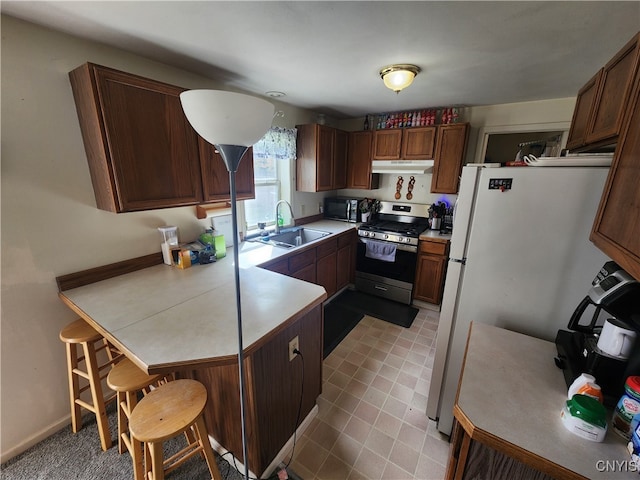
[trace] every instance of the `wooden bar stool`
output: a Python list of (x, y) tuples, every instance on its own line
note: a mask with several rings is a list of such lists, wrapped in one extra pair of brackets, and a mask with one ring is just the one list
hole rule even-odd
[[(131, 414), (129, 425), (131, 436), (144, 444), (145, 456), (145, 469), (150, 480), (163, 480), (166, 474), (174, 470), (186, 460), (199, 453), (204, 455), (213, 480), (222, 480), (207, 433), (203, 413), (207, 399), (207, 393), (203, 384), (194, 380), (179, 379), (162, 385), (152, 391), (141, 400)], [(168, 459), (163, 459), (163, 442), (192, 429), (194, 441)]]
[(140, 391), (146, 395), (151, 391), (150, 386), (158, 383), (163, 377), (159, 375), (149, 375), (138, 367), (130, 359), (126, 358), (116, 364), (107, 377), (107, 385), (117, 393), (118, 422), (118, 449), (121, 454), (128, 450), (133, 460), (134, 480), (140, 480), (144, 479), (143, 462), (143, 445), (129, 434), (129, 421), (131, 413), (138, 403), (138, 395)]
[[(109, 429), (106, 411), (106, 405), (116, 398), (116, 394), (110, 394), (105, 397), (102, 386), (102, 381), (108, 374), (102, 372), (110, 367), (121, 358), (121, 354), (115, 350), (103, 336), (82, 319), (78, 319), (64, 327), (59, 334), (60, 340), (65, 343), (68, 369), (69, 392), (71, 408), (72, 429), (75, 434), (82, 428), (81, 408), (85, 408), (95, 414), (102, 449), (106, 451), (113, 445)], [(88, 389), (91, 393), (91, 404), (80, 398), (82, 393)], [(102, 363), (98, 363), (98, 355), (100, 351), (105, 351), (106, 357)], [(88, 384), (80, 387), (80, 378), (87, 380)], [(78, 347), (82, 347), (82, 353), (78, 352)], [(79, 367), (84, 362), (84, 370)]]

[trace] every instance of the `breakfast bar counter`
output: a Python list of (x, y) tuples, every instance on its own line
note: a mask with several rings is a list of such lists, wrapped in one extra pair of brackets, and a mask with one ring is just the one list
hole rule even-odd
[[(149, 373), (166, 373), (189, 367), (212, 366), (237, 362), (238, 349), (233, 258), (228, 256), (212, 264), (195, 266), (183, 270), (165, 265), (158, 265), (59, 293), (60, 299), (117, 346), (140, 367)], [(240, 269), (244, 354), (250, 354), (298, 317), (322, 303), (327, 295), (322, 287), (256, 267)]]
[[(230, 451), (243, 464), (240, 407), (236, 303), (233, 258), (228, 255), (214, 263), (182, 269), (165, 265), (155, 265), (72, 288), (60, 288), (59, 298), (95, 328), (141, 368), (149, 373), (176, 373), (178, 377), (196, 379), (206, 386), (209, 399), (204, 414), (208, 430), (218, 450)], [(251, 472), (260, 476), (277, 466), (278, 458), (298, 427), (296, 414), (300, 407), (300, 419), (311, 419), (322, 385), (322, 303), (327, 297), (323, 287), (247, 264), (240, 271), (240, 283), (246, 392), (246, 410), (248, 463)], [(289, 358), (289, 342), (297, 336), (303, 357)]]
[(553, 359), (556, 354), (554, 343), (481, 323), (473, 322), (471, 326), (457, 398), (454, 408), (455, 421), (447, 479), (461, 479), (468, 478), (497, 480), (503, 478), (607, 479), (630, 478), (637, 475), (626, 448), (626, 441), (609, 429), (603, 442), (592, 442), (576, 435), (566, 429), (561, 420), (560, 413), (567, 398), (567, 389), (562, 372), (555, 365)]

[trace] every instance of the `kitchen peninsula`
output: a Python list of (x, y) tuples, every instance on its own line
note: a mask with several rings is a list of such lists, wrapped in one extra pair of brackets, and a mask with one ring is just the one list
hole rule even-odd
[[(209, 397), (205, 418), (209, 432), (217, 443), (242, 461), (241, 426), (239, 403), (235, 290), (233, 279), (233, 258), (229, 255), (212, 264), (198, 265), (184, 270), (160, 264), (59, 292), (62, 301), (110, 340), (141, 368), (150, 373), (176, 372), (181, 378), (193, 378), (206, 384)], [(325, 288), (250, 265), (241, 269), (240, 276), (247, 397), (248, 461), (250, 470), (259, 476), (267, 471), (296, 428), (296, 412), (303, 391), (301, 420), (314, 409), (321, 390), (322, 372), (322, 303), (326, 298)], [(297, 335), (302, 356), (289, 360), (288, 343)]]

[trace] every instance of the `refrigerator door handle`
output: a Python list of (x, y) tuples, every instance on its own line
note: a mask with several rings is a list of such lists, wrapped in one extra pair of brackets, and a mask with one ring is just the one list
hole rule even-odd
[(465, 257), (461, 258), (463, 259), (453, 258), (448, 259), (453, 262), (459, 263), (465, 265), (466, 263), (467, 258)]

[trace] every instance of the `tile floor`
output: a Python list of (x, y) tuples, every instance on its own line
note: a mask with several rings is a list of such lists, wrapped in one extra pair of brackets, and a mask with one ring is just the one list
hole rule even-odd
[(323, 379), (323, 393), (318, 399), (319, 413), (298, 441), (291, 467), (296, 474), (305, 480), (410, 480), (442, 480), (444, 476), (449, 447), (448, 438), (440, 434), (425, 413), (435, 346), (434, 342), (439, 313), (422, 308), (409, 329), (365, 316), (333, 352), (324, 360)]

